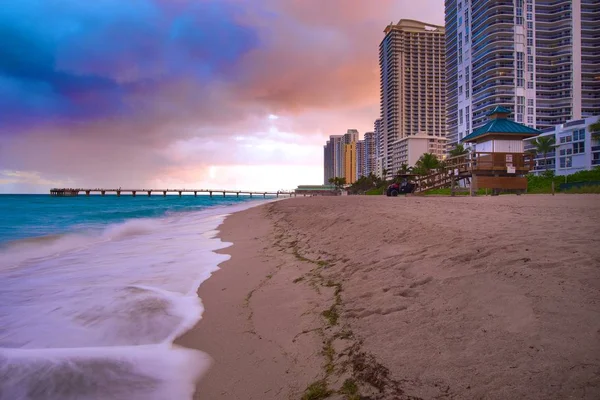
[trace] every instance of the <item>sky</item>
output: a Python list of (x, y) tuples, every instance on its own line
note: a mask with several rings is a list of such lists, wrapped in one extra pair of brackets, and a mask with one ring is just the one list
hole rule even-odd
[(0, 0), (0, 193), (47, 193), (51, 187), (212, 188), (266, 190), (293, 189), (299, 184), (321, 184), (323, 180), (323, 145), (329, 135), (344, 134), (348, 128), (372, 132), (374, 120), (379, 116), (379, 83), (378, 48), (386, 25), (404, 18), (443, 25), (444, 0), (78, 0)]

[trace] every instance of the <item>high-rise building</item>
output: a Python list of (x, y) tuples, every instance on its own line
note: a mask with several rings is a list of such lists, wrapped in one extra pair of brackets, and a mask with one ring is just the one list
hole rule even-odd
[(344, 177), (344, 140), (343, 135), (333, 135), (329, 137), (333, 144), (333, 157), (334, 173), (334, 177)]
[(358, 130), (354, 129), (348, 129), (346, 134), (343, 135), (345, 144), (348, 144), (359, 141), (359, 134)]
[(384, 148), (383, 131), (383, 119), (379, 118), (375, 120), (374, 125), (375, 151), (375, 168), (374, 172), (377, 177), (383, 177), (384, 161), (383, 154), (384, 156), (383, 146)]
[[(356, 181), (356, 144), (360, 133), (354, 129), (348, 129), (346, 134), (342, 135), (331, 135), (326, 143), (324, 147), (324, 183), (328, 185), (329, 179), (337, 177), (344, 178), (349, 183)], [(347, 145), (353, 145), (349, 149)], [(351, 160), (347, 159), (351, 154)]]
[(376, 147), (375, 140), (375, 132), (366, 132), (364, 135), (364, 144), (362, 149), (364, 162), (363, 175), (357, 176), (367, 176), (371, 174), (375, 174)]
[(333, 150), (334, 146), (332, 138), (325, 143), (324, 148), (324, 183), (325, 185), (329, 184), (329, 179), (334, 178), (334, 154)]
[(344, 144), (344, 160), (345, 166), (344, 170), (345, 174), (344, 175), (346, 184), (353, 184), (356, 180), (356, 146), (357, 142), (355, 141), (348, 144)]
[(487, 112), (494, 106), (502, 106), (512, 111), (516, 121), (537, 129), (545, 129), (573, 119), (585, 118), (597, 114), (600, 107), (600, 54), (598, 47), (600, 32), (600, 2), (596, 0), (445, 0), (446, 33), (447, 119), (450, 148), (475, 129), (485, 124)]
[(413, 20), (401, 20), (396, 24), (388, 25), (384, 30), (385, 36), (379, 47), (380, 77), (380, 109), (382, 121), (382, 169), (388, 170), (388, 176), (392, 174), (393, 143), (402, 138), (422, 132), (438, 137), (444, 137), (446, 133), (445, 101), (446, 97), (445, 74), (445, 28)]
[(355, 175), (357, 180), (358, 179), (363, 176), (365, 176), (366, 165), (365, 152), (364, 153), (365, 147), (365, 140), (360, 140), (356, 142), (356, 155), (355, 153), (356, 161), (356, 170)]

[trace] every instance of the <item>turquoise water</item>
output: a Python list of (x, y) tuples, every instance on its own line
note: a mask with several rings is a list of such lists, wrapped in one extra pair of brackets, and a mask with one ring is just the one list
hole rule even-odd
[(201, 351), (173, 346), (173, 340), (200, 320), (204, 308), (196, 290), (229, 256), (214, 251), (229, 246), (216, 236), (217, 229), (227, 215), (266, 202), (248, 197), (168, 196), (105, 196), (51, 197), (47, 195), (1, 195), (0, 200), (0, 400), (38, 399), (51, 400), (142, 400), (191, 399), (197, 381), (211, 365), (210, 356)]
[(101, 196), (52, 197), (48, 195), (0, 195), (0, 244), (21, 239), (47, 236), (85, 230), (96, 230), (111, 224), (137, 218), (153, 218), (172, 213), (188, 211), (198, 211), (206, 208), (232, 205), (251, 200), (248, 196), (242, 196), (238, 198), (234, 196), (223, 197), (219, 196), (210, 197), (204, 195), (196, 197), (192, 196), (125, 196), (118, 197), (113, 195)]

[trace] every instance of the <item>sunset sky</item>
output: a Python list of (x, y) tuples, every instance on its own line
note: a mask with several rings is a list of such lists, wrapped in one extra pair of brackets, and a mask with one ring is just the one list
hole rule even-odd
[(370, 132), (379, 113), (378, 47), (386, 25), (404, 18), (443, 25), (443, 0), (15, 0), (0, 0), (0, 193), (47, 192), (50, 187), (164, 187), (229, 188), (265, 190), (292, 189), (299, 184), (321, 184), (323, 179), (322, 146), (329, 135), (344, 133), (348, 127)]

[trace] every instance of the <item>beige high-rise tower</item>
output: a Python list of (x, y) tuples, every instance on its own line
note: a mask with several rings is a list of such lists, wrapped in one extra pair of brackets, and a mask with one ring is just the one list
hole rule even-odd
[(380, 75), (380, 100), (383, 135), (381, 162), (384, 169), (388, 170), (388, 175), (393, 174), (393, 142), (420, 133), (432, 136), (433, 140), (446, 135), (445, 107), (446, 88), (445, 77), (445, 27), (412, 20), (401, 19), (397, 24), (390, 24), (384, 29), (385, 37), (379, 47)]

